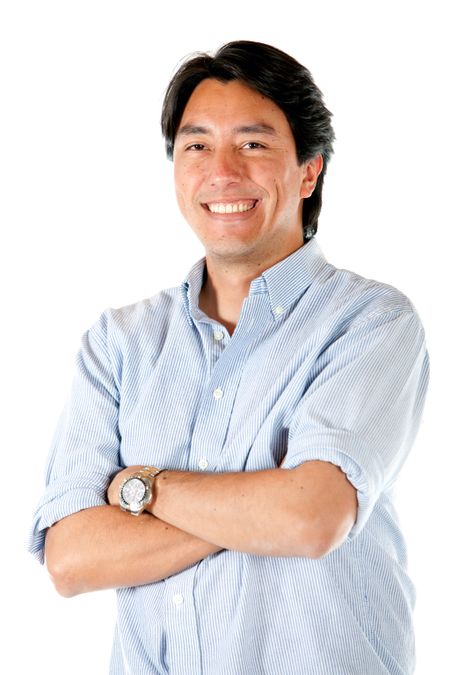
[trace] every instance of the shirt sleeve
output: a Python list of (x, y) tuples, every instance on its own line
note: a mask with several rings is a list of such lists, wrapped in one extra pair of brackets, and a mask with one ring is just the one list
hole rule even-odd
[(365, 525), (381, 492), (390, 488), (406, 458), (418, 429), (428, 381), (428, 359), (422, 326), (414, 311), (392, 311), (385, 314), (369, 317), (352, 325), (349, 329), (325, 349), (317, 360), (312, 377), (296, 411), (289, 432), (288, 449), (283, 468), (292, 468), (311, 460), (328, 461), (340, 467), (357, 490), (358, 502), (358, 516), (348, 539), (357, 535)]
[(106, 312), (93, 328), (82, 337), (82, 344), (76, 362), (76, 371), (71, 394), (58, 424), (48, 459), (46, 475), (46, 491), (35, 511), (28, 549), (40, 562), (44, 561), (45, 532), (51, 525), (69, 515), (84, 509), (106, 504), (106, 492), (111, 476), (121, 468), (119, 462), (120, 439), (118, 426), (119, 406), (119, 391), (110, 361), (108, 350), (108, 322)]

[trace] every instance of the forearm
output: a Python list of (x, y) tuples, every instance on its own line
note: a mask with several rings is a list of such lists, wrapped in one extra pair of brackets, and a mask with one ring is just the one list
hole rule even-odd
[(90, 591), (147, 584), (157, 581), (183, 570), (220, 549), (215, 545), (208, 543), (146, 513), (136, 517), (122, 511), (117, 506), (102, 506), (84, 510), (62, 519), (47, 531), (45, 551), (47, 566), (58, 592), (67, 597)]
[(293, 470), (276, 469), (254, 472), (215, 474), (165, 472), (156, 478), (155, 496), (148, 508), (154, 515), (192, 534), (224, 548), (263, 555), (320, 557), (344, 541), (355, 520), (356, 508), (355, 491), (338, 467), (324, 462), (309, 462)]
[[(289, 526), (289, 515), (286, 508), (278, 509), (280, 490), (285, 490), (284, 480), (288, 475), (286, 471), (271, 470), (251, 473), (203, 474), (198, 473), (164, 472), (157, 480), (154, 499), (148, 508), (154, 515), (197, 535), (201, 532), (204, 539), (226, 548), (265, 555), (289, 555), (288, 547), (293, 538), (292, 526)], [(288, 529), (291, 536), (285, 537)]]

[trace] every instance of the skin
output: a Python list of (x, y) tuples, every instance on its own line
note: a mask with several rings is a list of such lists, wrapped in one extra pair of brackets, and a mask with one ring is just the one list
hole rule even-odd
[[(302, 200), (312, 194), (323, 163), (321, 155), (304, 164), (298, 163), (294, 138), (285, 114), (270, 100), (238, 81), (223, 84), (211, 78), (201, 82), (194, 91), (184, 111), (174, 146), (174, 171), (177, 200), (182, 214), (205, 247), (207, 276), (200, 299), (200, 306), (209, 316), (222, 322), (232, 332), (237, 322), (242, 304), (252, 280), (303, 245), (301, 220)], [(228, 214), (211, 213), (205, 204), (219, 203), (255, 203), (255, 207), (246, 213)]]
[[(118, 490), (122, 479), (142, 467), (128, 467), (114, 478), (108, 490), (109, 505), (76, 513), (55, 524), (47, 533), (46, 554), (48, 568), (58, 591), (66, 596), (98, 589), (151, 583), (173, 574), (224, 548), (261, 555), (322, 557), (344, 542), (355, 520), (357, 508), (356, 491), (339, 468), (327, 462), (311, 461), (291, 470), (280, 469), (226, 474), (166, 471), (155, 478), (153, 499), (143, 514), (137, 518), (118, 509)], [(236, 80), (225, 84), (209, 78), (198, 84), (186, 106), (175, 141), (174, 160), (176, 196), (182, 213), (205, 247), (207, 276), (199, 301), (201, 309), (233, 332), (252, 279), (302, 246), (302, 201), (312, 194), (323, 163), (320, 156), (300, 165), (297, 160), (294, 139), (284, 113), (271, 101)], [(240, 204), (254, 208), (239, 213), (214, 213), (209, 207), (215, 204)]]
[[(329, 462), (311, 461), (291, 470), (276, 469), (226, 474), (167, 471), (157, 476), (154, 482), (152, 499), (146, 510), (163, 521), (219, 547), (260, 555), (322, 557), (343, 542), (354, 522), (356, 511), (356, 500), (353, 488), (339, 468)], [(119, 487), (124, 478), (143, 467), (128, 467), (113, 480), (108, 491), (108, 500), (117, 506)]]
[(136, 518), (120, 510), (118, 506), (108, 505), (86, 509), (69, 516), (56, 523), (48, 530), (46, 538), (46, 565), (57, 592), (65, 598), (92, 591), (140, 585), (154, 582), (181, 571), (211, 554), (221, 550), (218, 546), (211, 544), (178, 529), (147, 513)]

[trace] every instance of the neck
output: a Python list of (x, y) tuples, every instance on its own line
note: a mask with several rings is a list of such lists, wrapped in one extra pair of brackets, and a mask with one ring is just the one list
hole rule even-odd
[(206, 264), (206, 275), (199, 299), (199, 306), (209, 317), (219, 322), (226, 327), (230, 335), (233, 333), (238, 321), (243, 301), (248, 295), (250, 283), (257, 275), (240, 274), (233, 267), (217, 268), (207, 259)]
[(226, 327), (231, 336), (238, 322), (243, 302), (248, 295), (251, 282), (270, 267), (279, 262), (282, 258), (260, 264), (251, 264), (247, 261), (236, 264), (225, 263), (216, 260), (212, 257), (206, 256), (206, 271), (205, 280), (199, 298), (199, 306), (203, 312)]

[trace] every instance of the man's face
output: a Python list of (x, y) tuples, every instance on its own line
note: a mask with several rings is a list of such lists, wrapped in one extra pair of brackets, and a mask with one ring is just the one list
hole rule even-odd
[(310, 195), (321, 167), (321, 158), (299, 167), (292, 131), (283, 111), (269, 99), (237, 80), (222, 83), (214, 79), (205, 79), (197, 86), (186, 105), (175, 140), (174, 153), (175, 184), (178, 203), (184, 216), (205, 247), (207, 257), (230, 261), (245, 260), (266, 267), (284, 258), (303, 244), (301, 221), (301, 199)]

